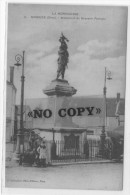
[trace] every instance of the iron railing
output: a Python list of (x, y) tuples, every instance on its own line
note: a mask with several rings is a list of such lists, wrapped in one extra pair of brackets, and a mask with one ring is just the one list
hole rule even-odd
[(103, 151), (102, 150), (101, 145), (101, 141), (99, 140), (89, 140), (81, 142), (80, 141), (77, 143), (69, 143), (71, 144), (66, 147), (66, 145), (64, 141), (56, 141), (52, 143), (51, 152), (51, 158), (52, 162), (58, 162), (75, 161), (85, 161), (90, 160), (88, 161), (107, 159), (111, 159), (112, 149), (112, 145), (110, 141), (108, 140), (106, 140)]

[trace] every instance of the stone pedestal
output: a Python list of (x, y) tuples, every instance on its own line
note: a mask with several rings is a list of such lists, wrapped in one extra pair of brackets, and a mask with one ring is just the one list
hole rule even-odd
[(76, 94), (77, 91), (74, 87), (70, 86), (67, 80), (59, 79), (55, 79), (54, 81), (53, 79), (49, 86), (47, 86), (47, 87), (44, 91), (43, 89), (44, 94), (46, 94), (48, 96), (61, 96), (59, 97), (64, 96), (71, 96), (75, 94)]
[[(81, 128), (78, 129), (78, 125), (74, 123), (73, 122), (73, 117), (60, 117), (58, 114), (58, 110), (62, 108), (66, 108), (69, 107), (69, 101), (74, 94), (76, 94), (77, 90), (69, 84), (67, 80), (61, 79), (56, 79), (51, 81), (50, 85), (47, 86), (46, 89), (43, 90), (44, 94), (46, 94), (51, 101), (52, 96), (53, 98), (54, 96), (54, 103), (53, 114), (54, 112), (53, 123), (54, 127), (53, 128), (54, 130), (58, 128), (58, 131), (54, 133), (54, 140), (57, 141), (63, 141), (64, 144), (65, 138), (66, 136), (70, 136), (72, 133), (72, 131), (76, 131), (74, 132), (74, 136), (79, 136), (80, 141), (82, 137), (82, 130), (80, 133), (78, 130), (80, 129), (81, 131)], [(56, 138), (57, 136), (58, 138), (58, 139)], [(76, 132), (77, 131), (77, 134)]]

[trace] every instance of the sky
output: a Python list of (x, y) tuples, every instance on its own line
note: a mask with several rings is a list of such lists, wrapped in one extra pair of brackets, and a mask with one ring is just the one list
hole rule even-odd
[[(9, 81), (9, 67), (12, 66), (16, 63), (15, 58), (16, 53), (22, 55), (22, 51), (25, 50), (25, 98), (41, 98), (46, 96), (43, 91), (56, 77), (57, 68), (58, 50), (60, 45), (59, 38), (62, 32), (69, 40), (68, 45), (69, 59), (68, 68), (65, 73), (65, 78), (71, 85), (77, 89), (76, 96), (102, 95), (103, 91), (105, 71), (105, 66), (111, 73), (112, 80), (107, 80), (107, 97), (116, 97), (117, 92), (121, 93), (121, 97), (125, 97), (125, 81), (127, 37), (127, 7), (105, 6), (72, 6), (62, 5), (22, 4), (9, 4), (8, 9), (7, 43), (7, 78)], [(20, 80), (21, 72), (21, 67), (15, 67), (14, 76), (14, 83), (17, 89), (17, 103), (20, 103), (21, 78)]]

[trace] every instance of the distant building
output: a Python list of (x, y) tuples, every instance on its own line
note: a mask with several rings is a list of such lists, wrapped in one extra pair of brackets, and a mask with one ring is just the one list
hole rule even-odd
[[(23, 108), (23, 125), (24, 129), (28, 129), (27, 130), (32, 128), (33, 127), (32, 124), (33, 126), (32, 119), (33, 118), (28, 118), (27, 120), (27, 113), (29, 113), (31, 111), (29, 106), (24, 105)], [(15, 129), (14, 127), (15, 131), (15, 134), (14, 132), (15, 136), (16, 136), (18, 128), (19, 130), (20, 128), (20, 119), (21, 111), (20, 113), (21, 106), (20, 105), (16, 105), (15, 108)]]
[(6, 138), (6, 160), (10, 160), (12, 156), (12, 152), (14, 151), (14, 144), (12, 143), (14, 143), (13, 139), (14, 141), (15, 127), (15, 110), (16, 94), (17, 90), (15, 86), (13, 81), (14, 71), (14, 67), (10, 67), (10, 81), (7, 81), (6, 86), (6, 136), (5, 134)]
[(10, 81), (7, 81), (6, 96), (6, 142), (10, 142), (13, 138), (14, 132), (14, 128), (15, 114), (15, 110), (16, 94), (16, 90), (17, 92), (15, 85), (14, 87), (13, 79), (14, 71), (14, 67), (10, 67)]
[[(89, 138), (93, 135), (100, 137), (102, 131), (103, 121), (103, 111), (102, 113), (103, 105), (103, 97), (91, 96), (93, 97), (82, 97), (74, 96), (76, 97), (68, 98), (58, 98), (58, 101), (56, 102), (54, 97), (48, 98), (29, 99), (25, 100), (27, 107), (26, 105), (24, 120), (24, 125), (26, 129), (39, 129), (41, 132), (42, 136), (46, 136), (45, 137), (50, 140), (53, 139), (52, 129), (56, 130), (57, 133), (55, 133), (55, 139), (62, 140), (64, 140), (65, 135), (69, 136), (69, 135), (72, 131), (75, 132), (75, 135), (80, 137), (80, 140), (82, 140), (84, 136), (83, 137), (83, 132), (87, 132)], [(107, 98), (106, 102), (107, 106), (106, 119), (106, 131), (114, 129), (119, 126), (124, 124), (124, 118), (125, 100), (120, 98), (120, 93), (119, 95), (118, 93), (116, 98)], [(91, 110), (93, 108), (91, 107), (100, 108), (102, 112), (98, 114), (96, 110), (93, 109), (93, 115), (89, 115), (87, 111), (83, 112), (82, 114), (77, 116), (79, 110), (77, 111), (76, 108), (84, 108), (89, 105)], [(52, 112), (52, 116), (47, 118), (42, 115), (41, 117), (39, 113), (42, 113), (49, 108)], [(71, 109), (71, 115), (75, 112), (72, 108), (76, 110), (76, 112), (75, 116), (70, 116), (67, 115), (67, 111), (70, 107)], [(62, 115), (66, 115), (65, 117), (59, 117), (58, 112), (60, 108), (66, 109), (66, 110), (63, 110)], [(31, 111), (33, 116), (33, 110), (37, 110), (35, 118), (29, 115)]]
[(125, 103), (124, 99), (120, 99), (120, 95), (118, 92), (117, 97), (117, 102), (116, 113), (115, 114), (117, 118), (118, 122), (118, 126), (124, 126), (124, 121), (125, 117), (124, 119), (125, 111)]

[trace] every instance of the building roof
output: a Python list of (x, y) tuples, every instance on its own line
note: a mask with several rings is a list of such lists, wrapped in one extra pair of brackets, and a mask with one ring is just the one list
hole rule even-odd
[(16, 92), (17, 90), (17, 89), (13, 83), (7, 80), (7, 82), (6, 80), (7, 85), (13, 86), (12, 87)]
[[(25, 113), (27, 111), (31, 111), (30, 106), (26, 105), (24, 105), (23, 108), (23, 112)], [(20, 113), (21, 107), (20, 105), (16, 105), (16, 106), (18, 110), (17, 115), (18, 115), (22, 114)]]
[(125, 100), (124, 99), (120, 99), (120, 100), (117, 104), (116, 98), (107, 98), (107, 116), (109, 117), (113, 117), (119, 115), (124, 115), (125, 109)]
[[(125, 107), (125, 99), (120, 99), (120, 100), (117, 104), (117, 99), (115, 98), (108, 98), (106, 99), (107, 107), (107, 117), (114, 117), (118, 114), (119, 115), (124, 115)], [(103, 97), (99, 96), (95, 96), (89, 97), (91, 96), (86, 97), (84, 96), (78, 97), (80, 96), (76, 96), (72, 98), (67, 100), (63, 101), (63, 107), (65, 106), (72, 107), (76, 107), (80, 105), (81, 103), (83, 103), (81, 104), (85, 106), (87, 100), (92, 98), (92, 99), (93, 104), (95, 100), (95, 103), (98, 99), (99, 104), (101, 104), (103, 99)], [(30, 111), (32, 109), (31, 106), (32, 105), (34, 105), (35, 108), (39, 106), (38, 105), (41, 107), (40, 103), (41, 104), (45, 106), (46, 105), (47, 107), (48, 103), (47, 105), (47, 99), (49, 98), (36, 98), (34, 99), (30, 99), (30, 102), (28, 98), (27, 104), (29, 104), (24, 106), (24, 111), (26, 110)], [(18, 114), (20, 114), (20, 105), (16, 106), (18, 107)]]
[(119, 103), (118, 108), (116, 114), (119, 115), (124, 115), (125, 109), (125, 101), (124, 100), (120, 100)]

